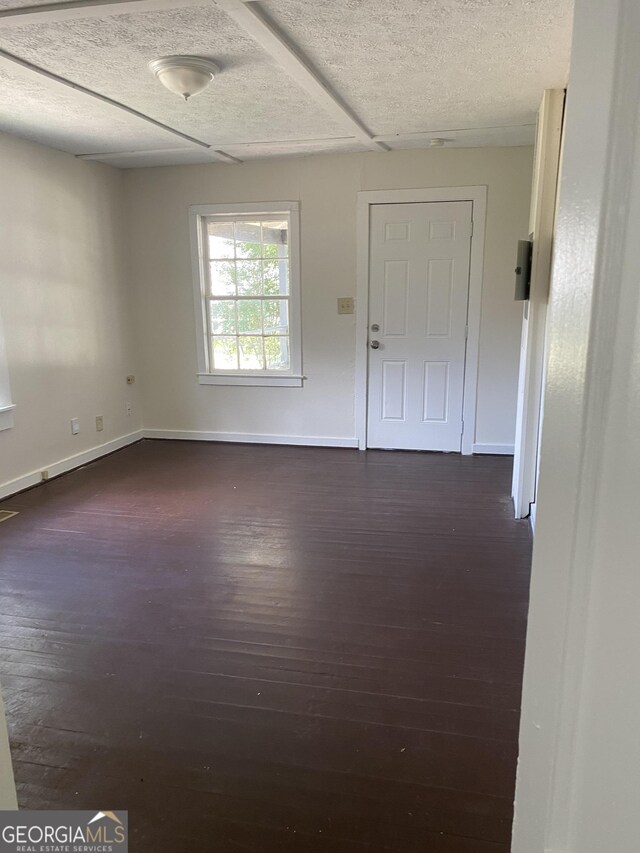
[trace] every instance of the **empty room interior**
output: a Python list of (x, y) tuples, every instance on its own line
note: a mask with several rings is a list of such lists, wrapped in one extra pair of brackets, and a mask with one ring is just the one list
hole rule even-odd
[[(596, 784), (589, 761), (623, 785), (618, 766), (592, 754), (608, 714), (596, 714), (607, 659), (595, 632), (607, 633), (596, 538), (614, 504), (605, 491), (608, 471), (622, 479), (638, 468), (595, 461), (632, 441), (596, 440), (624, 380), (603, 382), (636, 362), (601, 342), (634, 345), (624, 240), (612, 245), (598, 225), (634, 212), (637, 98), (629, 40), (639, 17), (630, 0), (613, 0), (606, 16), (594, 0), (418, 0), (44, 0), (0, 0), (0, 802), (5, 828), (14, 812), (93, 812), (118, 853), (287, 853), (507, 853), (633, 853), (619, 813), (607, 847), (589, 824)], [(623, 599), (633, 597), (623, 571), (609, 615), (624, 646)], [(597, 294), (604, 269), (621, 292), (609, 301)], [(611, 815), (625, 799), (611, 794)], [(603, 73), (590, 67), (599, 49)]]

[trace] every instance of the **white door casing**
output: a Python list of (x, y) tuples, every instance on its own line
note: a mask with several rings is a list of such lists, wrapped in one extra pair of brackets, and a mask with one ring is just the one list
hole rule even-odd
[(542, 418), (542, 398), (547, 312), (551, 272), (553, 232), (557, 199), (557, 187), (560, 162), (562, 128), (564, 109), (564, 90), (545, 90), (538, 116), (529, 227), (533, 240), (530, 300), (524, 305), (520, 356), (512, 490), (516, 518), (524, 518), (532, 512), (532, 523), (534, 518), (538, 457), (538, 441)]
[(640, 292), (640, 256), (636, 248), (640, 217), (640, 4), (635, 0), (576, 0), (558, 206), (555, 226), (551, 294), (547, 328), (547, 356), (539, 481), (524, 672), (512, 853), (637, 853), (638, 827), (640, 680), (638, 602), (640, 598), (640, 527), (637, 516), (640, 457)]
[(375, 205), (371, 207), (370, 234), (368, 447), (459, 452), (461, 448), (462, 416), (472, 209), (471, 201)]
[[(469, 202), (472, 210), (473, 234), (471, 240), (468, 282), (467, 337), (463, 371), (463, 423), (462, 444), (460, 448), (460, 418), (458, 418), (458, 432), (455, 449), (471, 455), (475, 439), (476, 406), (481, 302), (487, 186), (461, 186), (398, 190), (365, 191), (358, 193), (358, 279), (356, 319), (357, 327), (355, 416), (358, 445), (361, 450), (373, 445), (368, 438), (369, 389), (368, 384), (369, 362), (369, 338), (376, 340), (369, 330), (369, 325), (378, 322), (371, 313), (369, 302), (370, 252), (370, 219), (374, 205), (396, 205), (450, 202)], [(422, 358), (422, 376), (426, 372)], [(400, 446), (386, 443), (378, 446)], [(435, 260), (447, 260), (444, 255)], [(434, 357), (434, 361), (446, 360)], [(417, 446), (406, 444), (401, 446)]]

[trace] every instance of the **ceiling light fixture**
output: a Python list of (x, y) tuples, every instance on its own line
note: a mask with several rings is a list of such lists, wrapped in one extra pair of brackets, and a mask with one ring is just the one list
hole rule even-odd
[(216, 64), (208, 59), (192, 56), (169, 56), (150, 61), (148, 66), (158, 79), (168, 90), (181, 96), (186, 101), (191, 97), (203, 91), (220, 70)]

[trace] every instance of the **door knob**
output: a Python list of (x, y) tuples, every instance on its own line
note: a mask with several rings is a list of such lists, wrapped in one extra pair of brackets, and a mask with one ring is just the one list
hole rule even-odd
[(374, 349), (378, 349), (380, 346), (380, 342), (376, 340), (372, 340), (370, 343), (371, 348)]

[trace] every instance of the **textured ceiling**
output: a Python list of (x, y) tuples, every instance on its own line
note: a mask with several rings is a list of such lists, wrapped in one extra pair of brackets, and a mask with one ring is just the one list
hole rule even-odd
[(24, 8), (32, 6), (39, 6), (48, 4), (52, 0), (0, 0), (0, 10), (7, 9)]
[[(217, 146), (228, 143), (341, 135), (342, 128), (330, 120), (269, 57), (220, 10), (211, 4), (205, 7), (186, 8), (143, 14), (126, 14), (104, 19), (89, 19), (28, 26), (0, 32), (0, 47), (95, 91), (126, 104), (186, 133)], [(202, 94), (187, 103), (163, 88), (147, 68), (148, 61), (167, 54), (191, 54), (213, 58), (223, 71)]]
[(22, 77), (20, 73), (8, 72), (0, 66), (0, 99), (3, 107), (0, 113), (0, 124), (9, 124), (9, 129), (17, 135), (75, 154), (80, 154), (99, 151), (118, 151), (124, 149), (146, 147), (156, 148), (168, 145), (166, 136), (149, 125), (98, 102), (83, 102), (69, 89), (52, 85), (29, 78)]
[(376, 0), (310, 3), (306, 0), (265, 0), (267, 12), (321, 70), (330, 84), (346, 95), (349, 105), (376, 134), (533, 123), (543, 89), (565, 85), (569, 56), (572, 4), (564, 0)]
[[(328, 111), (298, 84), (261, 45), (212, 1), (179, 8), (100, 15), (44, 22), (29, 14), (2, 26), (6, 9), (38, 5), (36, 0), (0, 0), (0, 49), (11, 56), (0, 56), (0, 128), (78, 154), (171, 149), (161, 153), (138, 153), (111, 161), (119, 167), (209, 161), (212, 155), (132, 115), (11, 62), (12, 57), (113, 100), (239, 159), (367, 149), (337, 111)], [(562, 87), (567, 81), (572, 0), (268, 0), (256, 5), (374, 136), (393, 148), (426, 146), (430, 135), (444, 136), (451, 145), (529, 144), (532, 140), (536, 109), (544, 88)], [(186, 103), (165, 90), (149, 72), (146, 64), (158, 56), (183, 53), (211, 57), (223, 70), (206, 91)]]

